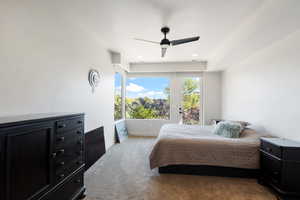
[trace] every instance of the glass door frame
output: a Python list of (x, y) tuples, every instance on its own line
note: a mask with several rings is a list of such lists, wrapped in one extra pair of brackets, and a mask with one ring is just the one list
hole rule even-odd
[(173, 84), (171, 87), (171, 97), (171, 101), (173, 98), (173, 101), (174, 105), (170, 106), (174, 109), (171, 112), (173, 116), (173, 120), (177, 123), (183, 122), (182, 121), (182, 112), (183, 108), (180, 112), (180, 108), (182, 108), (183, 96), (183, 87), (184, 79), (189, 77), (194, 78), (199, 78), (200, 99), (200, 105), (199, 110), (200, 108), (199, 117), (199, 125), (203, 125), (204, 123), (204, 108), (203, 104), (204, 100), (203, 74), (200, 72), (180, 72), (176, 73), (173, 79)]

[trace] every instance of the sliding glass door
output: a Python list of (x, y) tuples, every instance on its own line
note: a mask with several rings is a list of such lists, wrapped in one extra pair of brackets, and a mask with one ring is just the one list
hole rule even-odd
[(184, 124), (194, 125), (195, 124), (200, 124), (201, 122), (200, 117), (201, 119), (201, 108), (200, 81), (200, 77), (182, 77), (184, 78), (180, 78), (181, 86), (181, 97), (179, 109), (179, 114), (181, 119), (180, 122)]

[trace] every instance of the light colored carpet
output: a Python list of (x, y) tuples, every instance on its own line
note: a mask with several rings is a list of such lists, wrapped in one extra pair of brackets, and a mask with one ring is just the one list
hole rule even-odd
[(131, 138), (122, 143), (114, 146), (92, 167), (87, 172), (85, 178), (85, 182), (87, 189), (87, 196), (86, 200), (276, 200), (275, 196), (270, 193), (268, 189), (258, 184), (255, 179), (228, 178), (186, 175), (159, 174), (157, 170), (150, 170), (149, 165), (148, 156), (155, 140), (151, 138)]

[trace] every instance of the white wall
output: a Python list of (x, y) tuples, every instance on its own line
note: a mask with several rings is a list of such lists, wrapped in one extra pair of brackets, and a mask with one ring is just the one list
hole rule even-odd
[[(86, 131), (96, 128), (100, 126), (104, 125), (105, 129), (105, 136), (107, 149), (114, 143), (113, 130), (114, 73), (110, 61), (109, 53), (87, 32), (69, 21), (64, 15), (63, 11), (60, 12), (60, 4), (53, 1), (1, 1), (0, 14), (0, 95), (0, 116), (34, 113), (59, 112), (82, 112), (86, 113)], [(102, 76), (100, 85), (93, 95), (87, 79), (88, 71), (92, 68), (98, 69)]]
[(292, 139), (300, 140), (299, 126), (298, 125), (300, 117), (300, 59), (299, 55), (300, 49), (300, 31), (297, 31), (266, 48), (259, 51), (254, 55), (248, 58), (242, 63), (236, 66), (233, 66), (224, 72), (222, 77), (223, 93), (223, 118), (227, 119), (242, 120), (248, 121), (254, 124), (262, 125), (271, 133), (275, 135)]
[(204, 97), (203, 101), (204, 117), (204, 124), (209, 125), (212, 119), (219, 119), (221, 118), (221, 114), (222, 108), (221, 109), (222, 103), (221, 104), (222, 96), (221, 76), (221, 72), (205, 72), (203, 75), (203, 87)]
[(156, 119), (158, 120), (146, 119), (126, 119), (126, 124), (128, 132), (130, 135), (139, 136), (157, 136), (159, 133), (160, 128), (165, 124), (170, 123), (176, 123), (170, 120), (164, 120)]

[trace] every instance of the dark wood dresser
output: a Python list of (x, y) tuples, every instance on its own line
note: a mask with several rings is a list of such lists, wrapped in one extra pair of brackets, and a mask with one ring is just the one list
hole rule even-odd
[(0, 200), (74, 200), (83, 197), (85, 190), (83, 177), (84, 171), (85, 150), (84, 143), (84, 114), (39, 114), (4, 118), (0, 118)]
[(280, 138), (261, 138), (261, 146), (260, 150), (261, 154), (261, 176), (259, 180), (260, 183), (270, 186), (277, 194), (279, 199), (289, 200), (300, 199), (300, 143), (298, 142)]

